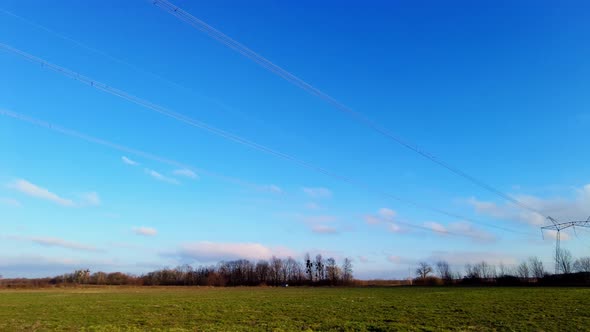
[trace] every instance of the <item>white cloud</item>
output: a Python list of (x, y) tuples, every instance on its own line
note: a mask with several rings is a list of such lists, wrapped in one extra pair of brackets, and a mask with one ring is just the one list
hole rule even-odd
[(75, 205), (73, 201), (69, 199), (63, 198), (54, 193), (53, 193), (46, 189), (38, 186), (27, 181), (23, 179), (19, 179), (8, 185), (9, 187), (16, 190), (29, 196), (46, 200), (50, 201), (63, 206), (73, 206)]
[(153, 170), (149, 169), (146, 168), (145, 170), (146, 174), (150, 175), (150, 176), (159, 181), (160, 181), (172, 184), (179, 184), (179, 183), (176, 179), (168, 177), (165, 176)]
[(338, 233), (338, 230), (334, 227), (323, 225), (315, 225), (313, 226), (312, 227), (312, 232), (322, 234), (334, 234)]
[(101, 200), (97, 192), (89, 192), (81, 195), (81, 202), (80, 204), (84, 206), (97, 206), (101, 205)]
[(128, 165), (135, 166), (139, 165), (139, 163), (125, 156), (122, 156), (121, 159), (124, 163)]
[(140, 227), (135, 227), (133, 228), (133, 232), (138, 235), (147, 236), (153, 236), (157, 235), (157, 231), (155, 228), (142, 226)]
[(511, 255), (494, 252), (481, 252), (451, 251), (453, 252), (445, 251), (435, 251), (430, 256), (420, 260), (421, 261), (433, 262), (440, 261), (446, 261), (453, 266), (462, 268), (466, 264), (475, 264), (484, 261), (489, 264), (495, 265), (499, 265), (500, 263), (509, 265), (517, 263), (517, 258)]
[(380, 210), (379, 208), (378, 215), (382, 218), (388, 220), (393, 220), (393, 219), (397, 214), (397, 212), (388, 208), (381, 208)]
[(78, 243), (72, 242), (57, 238), (45, 237), (39, 237), (35, 238), (31, 238), (30, 240), (35, 243), (46, 246), (59, 247), (70, 249), (88, 251), (99, 251), (96, 247)]
[(368, 257), (364, 256), (358, 256), (358, 258), (359, 262), (364, 263), (368, 263), (369, 261)]
[(384, 224), (388, 227), (385, 228), (390, 232), (397, 233), (404, 232), (404, 229), (396, 223), (395, 224), (394, 220), (397, 215), (397, 212), (391, 209), (387, 208), (380, 208), (375, 215), (367, 215), (364, 217), (365, 221), (368, 225), (379, 225)]
[(180, 176), (192, 179), (198, 179), (198, 175), (196, 173), (189, 169), (177, 169), (173, 171), (173, 174), (177, 176)]
[(316, 216), (308, 216), (304, 217), (304, 222), (312, 224), (323, 223), (329, 223), (333, 222), (337, 220), (337, 216), (327, 215), (318, 215)]
[(372, 225), (377, 225), (382, 223), (384, 221), (378, 217), (372, 215), (368, 215), (364, 217), (367, 224)]
[(264, 191), (265, 191), (276, 194), (282, 194), (283, 192), (282, 188), (276, 185), (272, 184), (264, 187)]
[(470, 237), (477, 241), (490, 242), (496, 240), (496, 236), (493, 234), (475, 227), (471, 224), (467, 222), (460, 221), (456, 222), (450, 224), (447, 230), (453, 233), (459, 234)]
[(407, 261), (400, 256), (394, 255), (389, 255), (388, 257), (387, 255), (387, 260), (392, 263), (395, 264), (401, 264)]
[(207, 241), (183, 245), (178, 252), (181, 257), (203, 262), (215, 262), (223, 260), (236, 259), (248, 259), (252, 260), (267, 259), (273, 256), (281, 257), (294, 256), (293, 252), (285, 248), (271, 248), (258, 243), (224, 243), (208, 242)]
[(10, 198), (0, 197), (0, 204), (3, 205), (17, 208), (22, 207), (22, 205), (18, 200)]
[(332, 193), (329, 189), (321, 187), (314, 187), (316, 188), (308, 187), (303, 187), (303, 192), (312, 198), (320, 199), (321, 198), (330, 198), (332, 197)]
[(399, 225), (392, 223), (388, 225), (388, 231), (395, 233), (399, 233), (404, 231)]
[(317, 215), (315, 216), (307, 216), (303, 217), (303, 222), (307, 224), (311, 227), (312, 232), (320, 234), (334, 234), (338, 233), (337, 228), (332, 225), (325, 225), (333, 223), (338, 220), (336, 216), (328, 215)]
[[(557, 231), (555, 230), (547, 230), (543, 231), (543, 237), (547, 240), (556, 240), (557, 238)], [(570, 235), (567, 233), (561, 230), (560, 239), (566, 241), (571, 239)]]
[[(523, 204), (541, 212), (545, 215), (550, 215), (560, 221), (577, 220), (585, 220), (590, 214), (590, 184), (575, 190), (573, 199), (555, 198), (546, 199), (528, 195), (520, 195), (514, 197)], [(515, 220), (535, 226), (542, 226), (550, 223), (543, 215), (524, 209), (514, 204), (510, 203), (497, 204), (493, 202), (476, 200), (476, 198), (472, 198), (467, 201), (478, 213), (490, 216), (496, 218), (510, 221)]]
[(472, 240), (482, 242), (489, 242), (495, 240), (495, 236), (491, 233), (476, 228), (468, 222), (463, 222), (463, 221), (451, 223), (447, 226), (437, 222), (430, 221), (423, 224), (424, 227), (432, 231), (441, 235), (456, 235), (468, 237), (472, 238)]
[[(64, 273), (70, 273), (74, 270), (88, 268), (92, 271), (99, 271), (112, 272), (119, 271), (134, 272), (139, 274), (159, 268), (162, 266), (147, 267), (148, 264), (134, 262), (127, 264), (122, 264), (119, 259), (85, 259), (65, 257), (62, 254), (57, 257), (51, 257), (36, 255), (15, 254), (10, 256), (0, 255), (0, 268), (4, 277), (9, 278), (20, 278), (25, 277), (34, 278), (60, 275)], [(147, 266), (139, 270), (137, 268)]]
[(314, 202), (310, 202), (306, 204), (305, 203), (305, 208), (309, 210), (319, 210), (321, 208), (320, 205)]
[(448, 233), (446, 227), (439, 223), (435, 222), (425, 222), (423, 226), (435, 232), (444, 234)]

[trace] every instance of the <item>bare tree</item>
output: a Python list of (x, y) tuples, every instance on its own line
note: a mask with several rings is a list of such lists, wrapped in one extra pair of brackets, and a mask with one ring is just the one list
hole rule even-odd
[(590, 257), (581, 257), (575, 261), (573, 267), (574, 271), (579, 272), (590, 272)]
[(500, 263), (498, 266), (498, 276), (501, 277), (507, 276), (511, 274), (512, 272), (508, 267), (501, 262)]
[(573, 258), (570, 251), (566, 249), (561, 248), (555, 252), (555, 260), (558, 268), (558, 272), (560, 272), (564, 274), (568, 274), (572, 272), (573, 270)]
[(347, 258), (345, 258), (343, 263), (342, 266), (342, 279), (344, 284), (347, 284), (351, 282), (353, 278), (353, 268), (351, 259)]
[(314, 264), (315, 270), (315, 278), (317, 282), (321, 281), (325, 279), (325, 270), (324, 261), (321, 254), (317, 254), (315, 260)]
[(517, 270), (518, 276), (522, 279), (528, 279), (530, 276), (530, 271), (527, 262), (523, 262), (518, 265)]
[(340, 278), (341, 272), (340, 268), (337, 265), (335, 259), (330, 257), (326, 261), (325, 266), (327, 279), (329, 280), (330, 284), (335, 285), (337, 284)]
[(534, 256), (529, 258), (529, 269), (532, 276), (533, 277), (539, 279), (544, 277), (545, 273), (544, 267), (542, 262), (538, 257)]
[(283, 265), (283, 263), (281, 259), (274, 256), (273, 256), (270, 261), (270, 267), (269, 271), (270, 275), (270, 281), (271, 281), (273, 285), (278, 286), (281, 282), (281, 273)]
[(444, 261), (438, 261), (436, 264), (436, 269), (438, 274), (440, 278), (446, 281), (449, 281), (453, 279), (453, 275), (449, 265), (448, 262)]
[(268, 276), (270, 268), (269, 262), (265, 260), (261, 260), (259, 261), (258, 261), (255, 267), (256, 278), (259, 284), (265, 284), (267, 281)]
[(418, 264), (418, 268), (416, 269), (416, 273), (420, 279), (426, 279), (428, 276), (433, 270), (431, 266), (427, 263), (425, 262), (421, 262)]
[(305, 256), (304, 261), (305, 259), (305, 270), (307, 278), (309, 283), (313, 282), (313, 275), (314, 277), (313, 270), (313, 263), (312, 261), (309, 253), (306, 253)]
[(491, 265), (484, 261), (481, 262), (475, 265), (475, 267), (479, 272), (480, 278), (488, 279), (492, 279), (496, 276), (496, 271), (495, 266)]

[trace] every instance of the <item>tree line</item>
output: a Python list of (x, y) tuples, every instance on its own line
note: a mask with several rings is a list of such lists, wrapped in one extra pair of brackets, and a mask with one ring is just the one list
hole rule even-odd
[(215, 265), (205, 266), (192, 266), (187, 264), (173, 268), (167, 268), (150, 272), (139, 276), (117, 272), (110, 273), (100, 272), (91, 273), (88, 269), (77, 270), (73, 272), (51, 278), (29, 279), (14, 279), (1, 281), (4, 285), (41, 287), (41, 286), (74, 284), (103, 285), (133, 285), (166, 286), (256, 286), (264, 285), (271, 286), (331, 286), (350, 285), (353, 281), (353, 267), (351, 259), (345, 258), (340, 266), (333, 257), (325, 259), (320, 253), (312, 258), (308, 253), (302, 262), (296, 260), (291, 257), (285, 258), (273, 257), (267, 260), (254, 261), (243, 259), (223, 261)]
[(555, 285), (564, 284), (590, 284), (590, 257), (581, 257), (575, 260), (569, 250), (561, 249), (556, 251), (554, 258), (558, 273), (552, 274), (546, 270), (541, 260), (537, 257), (531, 257), (515, 266), (507, 266), (503, 264), (495, 265), (483, 261), (473, 264), (466, 264), (463, 271), (453, 271), (449, 263), (443, 260), (433, 263), (419, 262), (415, 270), (416, 278), (412, 281), (417, 284), (428, 285), (451, 284), (495, 284), (518, 285), (535, 283)]

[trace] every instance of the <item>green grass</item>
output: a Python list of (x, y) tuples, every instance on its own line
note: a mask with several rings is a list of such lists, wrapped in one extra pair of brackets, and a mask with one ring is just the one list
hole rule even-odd
[(0, 290), (0, 331), (171, 331), (229, 331), (252, 330), (289, 331), (359, 330), (372, 331), (399, 330), (540, 331), (573, 331), (590, 330), (590, 289), (577, 288), (316, 288), (195, 288), (104, 287), (98, 288), (23, 290)]

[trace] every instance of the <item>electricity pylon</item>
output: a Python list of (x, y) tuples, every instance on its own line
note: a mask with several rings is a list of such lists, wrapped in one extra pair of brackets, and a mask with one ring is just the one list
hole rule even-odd
[(559, 264), (559, 258), (561, 254), (560, 249), (560, 240), (561, 230), (569, 228), (573, 228), (574, 232), (576, 227), (583, 227), (590, 228), (590, 217), (584, 221), (577, 221), (559, 222), (551, 217), (547, 217), (553, 224), (541, 227), (541, 231), (543, 235), (543, 230), (552, 230), (556, 231), (555, 259), (555, 273), (558, 274), (560, 269)]

